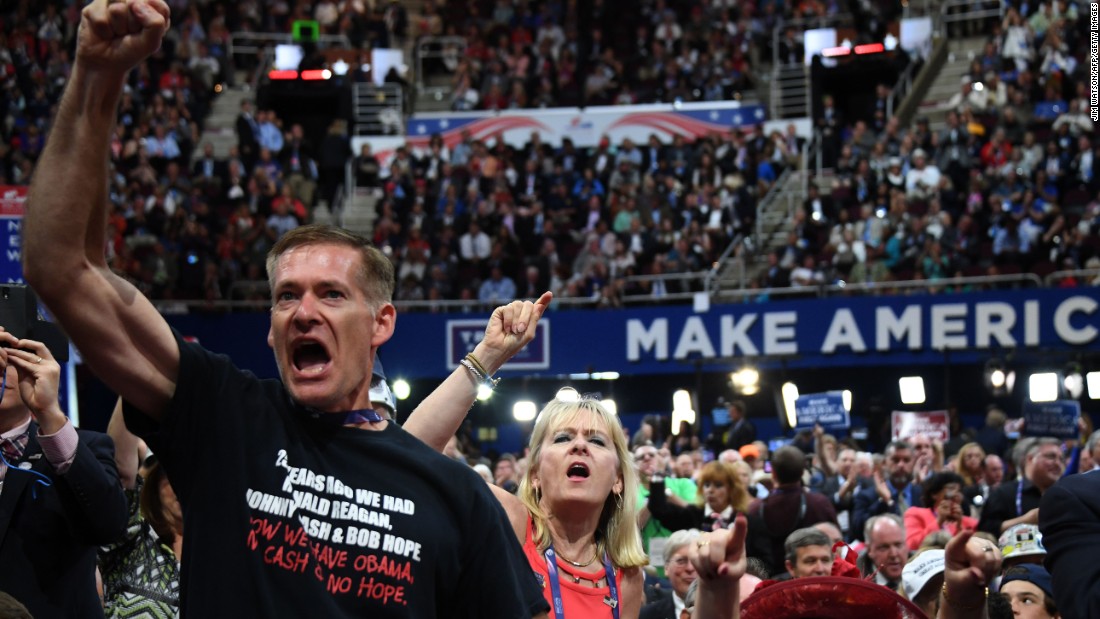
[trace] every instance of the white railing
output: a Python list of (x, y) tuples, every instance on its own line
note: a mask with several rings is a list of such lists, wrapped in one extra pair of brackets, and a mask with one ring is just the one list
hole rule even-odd
[[(973, 288), (1042, 288), (1045, 280), (1032, 272), (1009, 275), (958, 277), (935, 280), (915, 280), (835, 284), (796, 288), (734, 289), (717, 291), (711, 296), (720, 302), (740, 302), (758, 300), (803, 297), (824, 298), (838, 296), (900, 294), (909, 291), (926, 290), (930, 295), (947, 289), (964, 287)], [(270, 300), (266, 297), (262, 300), (234, 299), (234, 296), (248, 296), (268, 290), (266, 280), (237, 281), (229, 287), (227, 299), (213, 302), (202, 300), (173, 300), (153, 301), (154, 305), (165, 313), (185, 313), (189, 311), (203, 311), (222, 312), (234, 310), (267, 311), (270, 307)], [(395, 304), (400, 311), (473, 311), (487, 308), (483, 303), (473, 300), (443, 300), (439, 301), (396, 301)], [(655, 297), (651, 295), (624, 295), (621, 300), (627, 305), (660, 303), (673, 304), (693, 301), (696, 293), (691, 291)], [(709, 272), (700, 271), (693, 273), (635, 277), (687, 283), (705, 282)], [(599, 296), (555, 298), (555, 304), (560, 307), (593, 308), (599, 303)], [(1052, 273), (1045, 278), (1049, 286), (1069, 276), (1083, 278), (1100, 276), (1100, 269), (1085, 269)]]

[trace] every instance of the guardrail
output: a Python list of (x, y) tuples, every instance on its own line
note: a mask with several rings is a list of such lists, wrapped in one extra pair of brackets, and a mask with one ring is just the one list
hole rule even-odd
[[(229, 56), (235, 60), (237, 55), (255, 54), (261, 50), (273, 44), (294, 44), (292, 33), (264, 33), (239, 31), (230, 34), (228, 49)], [(323, 48), (338, 46), (352, 48), (350, 40), (346, 35), (326, 35), (319, 35), (316, 42), (318, 47)]]
[[(974, 0), (946, 0), (940, 4), (940, 27), (950, 23), (984, 19), (995, 17), (1003, 20), (1006, 3), (997, 3), (996, 8), (990, 8), (974, 9)], [(963, 9), (957, 11), (954, 9)]]
[(437, 90), (437, 94), (449, 94), (449, 88), (437, 87), (431, 88), (426, 85), (425, 77), (424, 60), (436, 60), (445, 61), (449, 54), (457, 53), (457, 57), (462, 57), (468, 44), (465, 37), (457, 36), (426, 36), (419, 38), (414, 49), (416, 82), (417, 93), (424, 93)]
[[(823, 298), (858, 295), (902, 294), (908, 291), (926, 291), (930, 294), (964, 289), (988, 287), (997, 288), (1037, 288), (1056, 283), (1067, 277), (1088, 278), (1100, 278), (1100, 268), (1053, 272), (1044, 278), (1032, 273), (990, 276), (959, 277), (936, 280), (912, 280), (871, 283), (848, 283), (796, 288), (777, 288), (722, 290), (711, 296), (714, 301), (728, 303), (757, 302), (787, 298)], [(231, 286), (226, 300), (212, 302), (203, 300), (175, 300), (153, 301), (154, 305), (163, 313), (176, 314), (189, 312), (269, 311), (271, 300), (234, 299), (235, 294), (240, 293), (250, 296), (267, 289), (267, 280), (237, 281)], [(493, 309), (478, 301), (466, 300), (442, 300), (438, 301), (395, 301), (395, 306), (402, 311), (476, 311)], [(660, 298), (649, 295), (623, 295), (622, 300), (624, 305), (688, 303), (695, 299), (696, 291), (668, 293)], [(554, 302), (556, 307), (571, 308), (596, 308), (600, 302), (598, 297), (568, 298), (558, 297)], [(701, 271), (695, 273), (652, 276), (635, 276), (640, 279), (692, 282), (705, 280), (709, 272)]]
[[(706, 273), (704, 281), (704, 291), (710, 296), (714, 295), (716, 282), (720, 276), (726, 262), (736, 253), (738, 249), (744, 247), (745, 236), (739, 233), (728, 245), (712, 266)], [(740, 269), (740, 284), (741, 288), (745, 288), (745, 272), (744, 257), (743, 252), (738, 258)]]

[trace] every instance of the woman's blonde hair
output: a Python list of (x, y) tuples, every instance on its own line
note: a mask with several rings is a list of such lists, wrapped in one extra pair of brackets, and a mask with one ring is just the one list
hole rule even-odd
[(957, 461), (956, 468), (958, 473), (964, 481), (964, 486), (970, 486), (976, 484), (977, 480), (965, 468), (965, 456), (970, 452), (975, 450), (983, 455), (980, 467), (984, 469), (984, 463), (985, 453), (981, 445), (975, 442), (970, 442), (961, 447), (957, 455)]
[(704, 466), (700, 474), (697, 484), (697, 503), (701, 505), (705, 503), (703, 487), (706, 483), (717, 483), (728, 487), (728, 495), (730, 504), (736, 512), (744, 513), (748, 509), (750, 498), (746, 488), (742, 483), (736, 468), (732, 464), (719, 461), (712, 461)]
[(575, 402), (566, 402), (555, 399), (546, 404), (538, 416), (529, 443), (528, 467), (520, 482), (517, 494), (531, 515), (533, 523), (533, 539), (540, 551), (544, 551), (552, 542), (547, 524), (548, 516), (539, 503), (540, 495), (532, 482), (532, 475), (536, 474), (540, 466), (542, 448), (548, 434), (573, 419), (580, 419), (598, 427), (602, 425), (609, 436), (618, 461), (618, 472), (623, 480), (621, 494), (610, 493), (605, 501), (595, 535), (598, 553), (607, 552), (614, 566), (621, 568), (641, 567), (648, 564), (636, 523), (638, 488), (638, 478), (626, 435), (618, 419), (596, 400), (583, 398)]

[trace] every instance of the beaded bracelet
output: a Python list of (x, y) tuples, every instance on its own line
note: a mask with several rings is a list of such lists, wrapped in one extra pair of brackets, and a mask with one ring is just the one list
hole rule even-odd
[(945, 582), (942, 588), (942, 594), (945, 602), (954, 609), (962, 611), (975, 610), (984, 606), (987, 600), (989, 591), (987, 586), (985, 587), (982, 600), (971, 605), (967, 606), (962, 605), (950, 598), (947, 591), (947, 584)]

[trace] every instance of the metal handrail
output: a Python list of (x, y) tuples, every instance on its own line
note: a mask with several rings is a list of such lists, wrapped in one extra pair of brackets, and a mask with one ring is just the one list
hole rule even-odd
[[(756, 228), (755, 235), (758, 241), (757, 246), (764, 237), (765, 232), (763, 229), (763, 214), (770, 210), (773, 203), (777, 200), (779, 195), (789, 180), (792, 170), (788, 167), (777, 179), (773, 185), (771, 190), (757, 203), (756, 216)], [(769, 230), (769, 234), (775, 230)]]
[(1032, 273), (1008, 274), (1007, 275), (958, 277), (935, 280), (908, 280), (862, 283), (850, 283), (800, 287), (771, 288), (721, 291), (720, 298), (734, 300), (746, 300), (766, 298), (799, 297), (811, 296), (817, 298), (824, 298), (849, 295), (853, 293), (887, 293), (899, 290), (926, 289), (939, 289), (961, 286), (1004, 285), (1022, 284), (1042, 288), (1042, 282), (1038, 275)]
[[(774, 288), (722, 290), (713, 295), (716, 299), (734, 302), (789, 297), (807, 297), (824, 298), (862, 293), (874, 294), (917, 289), (941, 289), (961, 286), (1006, 285), (1022, 285), (1042, 288), (1045, 281), (1033, 272), (1007, 275), (958, 277), (935, 280), (909, 280), (874, 283), (849, 283), (797, 288)], [(180, 308), (216, 311), (239, 309), (265, 312), (270, 306), (270, 301), (230, 300), (238, 287), (268, 285), (265, 280), (235, 282), (229, 289), (229, 300), (212, 301), (198, 300), (161, 300), (152, 302), (159, 309), (163, 308), (178, 314)], [(439, 300), (435, 301), (397, 301), (393, 304), (401, 311), (473, 310), (487, 306), (478, 300)], [(692, 301), (695, 297), (695, 292), (671, 294), (658, 298), (647, 295), (623, 295), (624, 304), (660, 302)], [(594, 306), (600, 301), (598, 297), (555, 298), (554, 303), (560, 307), (583, 307)], [(1047, 283), (1072, 275), (1079, 276), (1100, 275), (1100, 268), (1053, 272), (1045, 278)], [(686, 275), (705, 276), (704, 271), (697, 274), (676, 274), (682, 277)]]
[(915, 71), (918, 63), (911, 59), (891, 90), (887, 98), (886, 105), (886, 118), (892, 118), (894, 114), (895, 105), (900, 104), (901, 99), (905, 97), (911, 89)]
[(414, 54), (417, 92), (423, 92), (426, 88), (424, 78), (423, 62), (425, 58), (443, 58), (443, 52), (451, 45), (456, 45), (460, 50), (464, 50), (468, 45), (467, 38), (459, 36), (424, 36), (417, 40)]
[(789, 27), (793, 27), (798, 33), (810, 29), (819, 28), (856, 23), (853, 13), (838, 13), (821, 17), (799, 18), (787, 20), (780, 18), (774, 27), (772, 32), (773, 66), (779, 66), (779, 43), (783, 32)]
[[(233, 57), (237, 54), (253, 54), (273, 43), (294, 43), (292, 33), (266, 33), (239, 31), (230, 34), (228, 49), (229, 56)], [(352, 48), (350, 40), (346, 35), (340, 34), (333, 35), (327, 34), (318, 36), (316, 43), (321, 48), (337, 46), (348, 48)]]
[[(945, 22), (954, 21), (962, 21), (968, 19), (975, 19), (987, 17), (991, 17), (995, 15), (1003, 17), (1004, 13), (1004, 6), (999, 4), (997, 9), (970, 9), (973, 4), (972, 0), (944, 0), (940, 5), (940, 13), (941, 17)], [(949, 9), (957, 7), (966, 7), (968, 10), (957, 13), (948, 13)]]
[[(723, 253), (719, 256), (710, 269), (706, 272), (706, 276), (704, 282), (704, 290), (708, 296), (713, 296), (714, 292), (713, 287), (714, 283), (717, 279), (726, 260), (732, 255), (744, 244), (745, 236), (739, 233), (727, 246)], [(741, 259), (741, 287), (743, 288), (745, 283), (744, 278), (745, 272), (743, 258)]]
[(1051, 272), (1045, 277), (1043, 283), (1047, 286), (1053, 286), (1059, 280), (1069, 277), (1095, 277), (1100, 278), (1100, 268), (1086, 268), (1088, 269), (1065, 270)]

